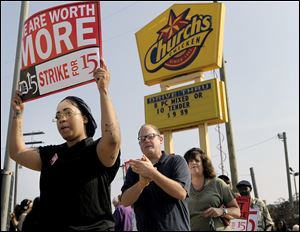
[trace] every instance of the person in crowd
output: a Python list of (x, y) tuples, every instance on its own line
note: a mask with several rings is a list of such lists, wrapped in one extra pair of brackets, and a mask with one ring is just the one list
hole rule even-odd
[(26, 148), (23, 136), (23, 113), (25, 105), (19, 91), (14, 98), (12, 104), (14, 111), (10, 136), (9, 153), (11, 158), (23, 166), (41, 172), (40, 179), (40, 193), (41, 227), (45, 230), (57, 231), (76, 230), (114, 230), (114, 224), (110, 195), (110, 185), (115, 177), (120, 165), (120, 148), (121, 138), (119, 125), (112, 102), (109, 95), (109, 88), (110, 74), (102, 58), (100, 62), (101, 68), (96, 69), (93, 74), (96, 81), (100, 97), (94, 99), (100, 101), (101, 115), (101, 127), (102, 137), (94, 141), (93, 138), (97, 125), (88, 106), (81, 98), (74, 96), (67, 97), (58, 104), (55, 116), (56, 125), (59, 133), (66, 142), (59, 145), (44, 146), (37, 148)]
[(36, 197), (33, 202), (32, 205), (31, 210), (28, 212), (26, 217), (23, 223), (22, 230), (23, 231), (42, 231), (42, 229), (40, 226), (40, 197)]
[(14, 208), (13, 212), (10, 215), (10, 222), (9, 231), (17, 231), (17, 226), (19, 219), (19, 218), (21, 214), (21, 209), (19, 204), (17, 204)]
[(28, 199), (25, 199), (20, 203), (21, 204), (16, 206), (14, 211), (11, 215), (11, 220), (10, 231), (22, 231), (23, 229), (23, 224), (26, 218), (28, 213), (31, 211), (32, 205), (32, 201)]
[(293, 224), (292, 231), (299, 231), (299, 226), (300, 225), (296, 224), (294, 226)]
[(272, 230), (277, 231), (291, 231), (288, 227), (288, 226), (284, 219), (276, 219), (274, 223), (274, 229)]
[(224, 174), (220, 175), (217, 177), (221, 179), (229, 186), (230, 186), (231, 189), (231, 182), (228, 176), (226, 175), (222, 175)]
[(210, 159), (202, 149), (198, 148), (192, 148), (185, 153), (184, 157), (188, 165), (191, 175), (192, 182), (191, 186), (190, 195), (188, 199), (188, 205), (190, 214), (191, 228), (192, 231), (226, 230), (231, 230), (228, 220), (224, 220), (221, 218), (236, 218), (240, 216), (240, 210), (233, 193), (228, 185), (224, 183), (225, 182), (217, 177)]
[(115, 210), (113, 214), (115, 221), (115, 231), (132, 231), (133, 229), (133, 208), (132, 210), (131, 206), (125, 207), (121, 204), (120, 203), (120, 196), (121, 198), (120, 194), (119, 196), (114, 198), (113, 200), (113, 204), (115, 208)]
[(231, 190), (232, 190), (235, 197), (236, 198), (240, 196), (241, 195), (237, 192), (234, 192), (233, 189), (232, 183), (230, 179), (227, 175), (219, 175), (218, 178), (222, 179), (224, 182), (225, 183), (229, 186)]
[(132, 205), (134, 209), (138, 231), (190, 231), (190, 224), (187, 200), (189, 193), (191, 179), (188, 167), (182, 156), (176, 155), (171, 155), (161, 150), (163, 139), (158, 129), (154, 125), (146, 124), (142, 125), (138, 133), (138, 139), (142, 154), (141, 158), (135, 160), (131, 159), (129, 162), (130, 166), (127, 173), (125, 182), (122, 188), (121, 204), (125, 206)]
[(238, 182), (236, 186), (236, 187), (239, 192), (241, 196), (246, 196), (250, 197), (250, 208), (255, 209), (257, 209), (259, 213), (258, 220), (258, 231), (271, 231), (274, 224), (267, 207), (263, 201), (257, 198), (252, 198), (251, 196), (252, 186), (249, 181), (245, 180), (241, 180), (243, 181)]

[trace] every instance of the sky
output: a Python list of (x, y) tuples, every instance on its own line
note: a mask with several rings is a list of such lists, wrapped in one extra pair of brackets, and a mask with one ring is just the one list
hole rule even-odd
[[(233, 131), (233, 139), (235, 147), (239, 180), (245, 179), (251, 181), (250, 168), (254, 170), (259, 197), (270, 204), (282, 198), (288, 200), (288, 191), (286, 167), (283, 142), (277, 137), (278, 133), (286, 132), (289, 164), (295, 171), (299, 171), (299, 2), (237, 2), (229, 1), (225, 3), (226, 9), (224, 39), (224, 54), (230, 112)], [(135, 33), (175, 3), (184, 3), (172, 1), (160, 2), (161, 1), (149, 2), (137, 1), (133, 2), (119, 1), (110, 2), (102, 1), (101, 5), (103, 48), (103, 56), (111, 73), (110, 94), (120, 123), (122, 139), (121, 163), (130, 159), (141, 158), (141, 153), (137, 139), (137, 132), (145, 120), (144, 113), (144, 96), (160, 92), (160, 85), (148, 86), (144, 84), (135, 37)], [(58, 103), (68, 95), (75, 95), (83, 99), (88, 103), (97, 122), (100, 122), (100, 112), (99, 95), (95, 83), (82, 86), (26, 103), (24, 115), (24, 133), (43, 131), (44, 135), (27, 136), (24, 141), (44, 141), (42, 145), (59, 144), (64, 142), (52, 121)], [(17, 38), (21, 2), (13, 2), (1, 1), (1, 169), (3, 167), (6, 145), (8, 121)], [(223, 159), (225, 172), (230, 178), (230, 173), (225, 124), (219, 124), (220, 134), (216, 125), (209, 127), (209, 143), (212, 161), (218, 175), (222, 174), (221, 159)], [(26, 198), (32, 199), (39, 195), (39, 173), (23, 167), (19, 170), (17, 203)], [(188, 149), (199, 146), (198, 129), (191, 129), (173, 134), (174, 149), (176, 154), (183, 155)], [(54, 1), (30, 2), (29, 15), (57, 5)], [(120, 193), (123, 181), (121, 168), (112, 184), (112, 198)], [(219, 70), (204, 72), (205, 80), (219, 76)], [(295, 194), (294, 180), (291, 175), (292, 194)], [(98, 127), (94, 139), (102, 135)], [(299, 187), (299, 177), (296, 177), (297, 191)], [(67, 3), (60, 0), (59, 4)]]

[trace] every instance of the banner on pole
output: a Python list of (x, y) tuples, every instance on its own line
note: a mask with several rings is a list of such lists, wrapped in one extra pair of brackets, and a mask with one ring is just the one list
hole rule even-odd
[(21, 65), (19, 88), (22, 94), (24, 102), (32, 100), (92, 82), (94, 81), (93, 76), (93, 71), (100, 66), (99, 61), (102, 54), (101, 22), (100, 7), (100, 2), (80, 2), (58, 6), (41, 11), (33, 15), (26, 20), (24, 24), (22, 40)]

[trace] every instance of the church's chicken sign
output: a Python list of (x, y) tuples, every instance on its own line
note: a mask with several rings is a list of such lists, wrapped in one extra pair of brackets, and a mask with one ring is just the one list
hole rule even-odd
[(224, 20), (225, 8), (224, 4), (220, 3), (213, 3), (211, 4), (175, 4), (139, 31), (136, 33), (136, 37), (138, 48), (145, 84), (150, 85), (156, 84), (168, 79), (178, 76), (198, 71), (206, 71), (221, 67), (223, 43)]

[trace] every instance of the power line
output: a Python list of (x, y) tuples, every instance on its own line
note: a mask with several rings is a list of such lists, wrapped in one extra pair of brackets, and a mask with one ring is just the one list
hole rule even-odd
[(254, 144), (240, 149), (237, 149), (237, 151), (239, 151), (246, 150), (259, 145), (267, 142), (277, 137), (277, 135), (274, 136), (268, 139)]
[[(135, 32), (139, 29), (141, 28), (134, 28), (125, 32), (123, 32), (114, 36), (111, 37), (103, 40), (103, 43), (108, 43), (115, 39), (116, 39), (125, 35), (129, 33)], [(134, 35), (133, 33), (132, 35)]]
[(129, 8), (137, 4), (138, 3), (140, 2), (137, 1), (135, 2), (134, 2), (131, 4), (124, 7), (109, 15), (102, 18), (102, 22), (106, 20), (115, 15), (120, 13), (128, 8)]

